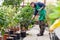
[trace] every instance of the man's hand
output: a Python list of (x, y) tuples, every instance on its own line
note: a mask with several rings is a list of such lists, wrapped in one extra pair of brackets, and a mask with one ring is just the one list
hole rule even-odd
[(35, 15), (33, 15), (32, 18), (33, 20), (35, 17)]

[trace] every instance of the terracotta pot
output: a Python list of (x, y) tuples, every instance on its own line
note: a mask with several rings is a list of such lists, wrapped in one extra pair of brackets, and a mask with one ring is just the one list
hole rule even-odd
[(7, 40), (7, 36), (8, 37), (10, 36), (8, 34), (4, 34), (3, 39), (3, 40)]
[(0, 40), (2, 40), (2, 37), (0, 37)]

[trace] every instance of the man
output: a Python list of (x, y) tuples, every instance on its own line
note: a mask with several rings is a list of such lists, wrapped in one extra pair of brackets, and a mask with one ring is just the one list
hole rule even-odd
[(34, 14), (32, 18), (33, 20), (37, 14), (38, 12), (39, 14), (39, 23), (40, 33), (36, 35), (39, 36), (43, 36), (43, 35), (45, 28), (45, 23), (44, 22), (46, 14), (45, 8), (45, 4), (41, 3), (42, 2), (38, 2), (36, 3), (33, 2), (30, 4), (32, 8), (33, 7), (35, 9)]

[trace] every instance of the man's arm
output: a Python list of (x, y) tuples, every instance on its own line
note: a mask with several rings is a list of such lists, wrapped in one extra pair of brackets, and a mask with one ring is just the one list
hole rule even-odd
[(39, 10), (39, 11), (43, 9), (44, 9), (43, 5)]
[(38, 12), (35, 8), (34, 14), (32, 18), (33, 19), (34, 19)]

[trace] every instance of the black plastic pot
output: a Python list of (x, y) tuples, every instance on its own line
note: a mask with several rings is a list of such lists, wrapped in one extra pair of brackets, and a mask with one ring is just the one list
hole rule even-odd
[(16, 36), (17, 34), (17, 39), (20, 39), (20, 33), (15, 33)]
[(8, 37), (7, 40), (14, 40), (14, 38), (12, 37)]
[(8, 32), (10, 33), (8, 34), (13, 34), (15, 32), (12, 30)]
[(13, 35), (15, 34), (12, 35), (10, 36), (14, 38), (14, 40), (17, 40), (17, 35)]
[(22, 38), (26, 37), (26, 31), (21, 31), (21, 36)]

